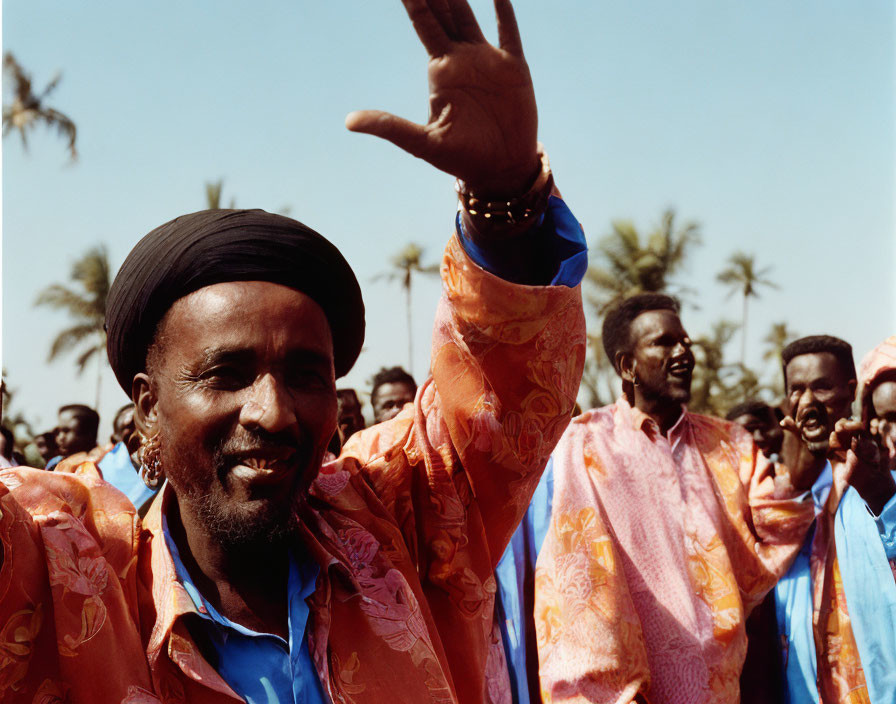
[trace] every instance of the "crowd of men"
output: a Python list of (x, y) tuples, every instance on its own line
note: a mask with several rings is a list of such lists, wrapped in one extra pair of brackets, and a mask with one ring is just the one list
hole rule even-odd
[(372, 380), (372, 425), (367, 429), (358, 393), (336, 387), (363, 349), (364, 306), (356, 277), (336, 246), (299, 221), (258, 210), (211, 210), (179, 216), (150, 232), (133, 247), (109, 290), (106, 318), (108, 363), (131, 402), (118, 411), (110, 442), (98, 442), (98, 414), (84, 405), (63, 406), (55, 430), (33, 439), (46, 468), (21, 467), (9, 433), (2, 434), (0, 484), (0, 699), (5, 702), (212, 703), (574, 702), (704, 704), (747, 702), (895, 702), (896, 692), (896, 337), (887, 338), (856, 367), (849, 343), (825, 334), (798, 339), (781, 354), (786, 397), (773, 407), (747, 398), (721, 420), (688, 411), (695, 359), (677, 300), (656, 292), (631, 296), (607, 313), (600, 331), (606, 354), (621, 381), (622, 395), (613, 405), (574, 413), (587, 345), (580, 285), (588, 263), (583, 230), (557, 191), (538, 133), (534, 92), (510, 1), (495, 0), (499, 46), (488, 44), (465, 0), (403, 0), (429, 58), (430, 120), (422, 126), (377, 110), (351, 113), (346, 127), (383, 138), (455, 177), (459, 202), (442, 266), (443, 294), (434, 322), (430, 372), (420, 386), (401, 368), (384, 369)]

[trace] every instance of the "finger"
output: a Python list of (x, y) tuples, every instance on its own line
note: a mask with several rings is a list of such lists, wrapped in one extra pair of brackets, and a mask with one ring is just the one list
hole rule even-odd
[(426, 139), (425, 127), (418, 124), (383, 111), (371, 110), (350, 112), (345, 121), (346, 126), (350, 131), (370, 134), (387, 140), (416, 157), (422, 157), (425, 151)]
[(471, 8), (466, 0), (447, 0), (457, 31), (457, 38), (471, 43), (484, 42), (485, 38)]
[(430, 56), (441, 56), (448, 52), (452, 42), (441, 23), (438, 17), (430, 8), (425, 0), (402, 0), (403, 4), (417, 34)]
[(445, 33), (450, 39), (455, 40), (458, 38), (458, 33), (448, 0), (427, 0), (431, 11), (435, 14)]
[(495, 0), (494, 4), (497, 18), (497, 23), (499, 43), (500, 48), (517, 57), (523, 57), (523, 49), (514, 10), (510, 0)]
[(842, 426), (843, 431), (851, 433), (860, 432), (864, 430), (864, 426), (861, 420), (848, 418), (846, 419), (842, 419), (836, 423)]
[(779, 423), (780, 427), (785, 430), (796, 435), (801, 435), (800, 431), (794, 419), (790, 416), (785, 416)]

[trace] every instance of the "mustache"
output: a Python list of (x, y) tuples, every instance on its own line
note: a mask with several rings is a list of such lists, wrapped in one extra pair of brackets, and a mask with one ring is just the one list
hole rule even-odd
[(806, 409), (797, 415), (796, 421), (800, 425), (809, 420), (815, 420), (821, 423), (827, 422), (828, 416), (826, 409), (822, 406), (813, 406)]
[(255, 453), (280, 453), (286, 451), (298, 453), (302, 448), (303, 444), (299, 438), (287, 432), (271, 433), (262, 429), (255, 429), (235, 437), (226, 438), (215, 449), (215, 455), (219, 457), (238, 456)]

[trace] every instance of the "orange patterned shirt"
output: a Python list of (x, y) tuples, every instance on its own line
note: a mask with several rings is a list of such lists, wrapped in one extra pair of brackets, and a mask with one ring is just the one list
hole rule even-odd
[[(333, 702), (359, 703), (508, 701), (509, 689), (501, 644), (493, 620), (496, 563), (528, 503), (544, 464), (567, 424), (573, 408), (586, 348), (579, 288), (516, 286), (489, 274), (471, 262), (455, 238), (451, 238), (443, 265), (444, 293), (435, 324), (431, 379), (420, 388), (413, 408), (351, 440), (339, 458), (324, 465), (312, 486), (302, 518), (303, 543), (322, 569), (309, 604), (308, 646), (322, 684)], [(142, 525), (128, 501), (86, 465), (72, 475), (17, 468), (0, 472), (0, 538), (4, 559), (0, 577), (0, 699), (5, 702), (206, 703), (239, 700), (199, 652), (188, 627), (195, 605), (178, 581), (160, 529), (162, 498), (158, 499)]]

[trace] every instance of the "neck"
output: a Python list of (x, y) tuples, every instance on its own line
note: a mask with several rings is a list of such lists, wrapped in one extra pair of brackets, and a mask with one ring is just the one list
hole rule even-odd
[(182, 514), (173, 495), (167, 517), (170, 532), (186, 569), (199, 592), (226, 618), (258, 632), (271, 633), (288, 639), (287, 593), (288, 571), (288, 552), (282, 545), (262, 545), (240, 550), (227, 549), (208, 532), (193, 513)]
[(675, 402), (671, 402), (667, 399), (650, 399), (643, 396), (639, 391), (638, 387), (634, 387), (634, 406), (640, 410), (655, 421), (664, 435), (673, 427), (680, 417), (682, 413), (682, 404)]

